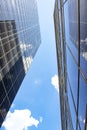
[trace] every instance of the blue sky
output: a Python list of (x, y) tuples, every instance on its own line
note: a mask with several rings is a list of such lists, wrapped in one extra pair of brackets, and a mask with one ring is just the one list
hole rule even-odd
[[(4, 123), (2, 128), (0, 129), (3, 130), (61, 130), (60, 116), (59, 107), (59, 98), (58, 89), (57, 72), (56, 53), (55, 44), (54, 25), (53, 20), (54, 0), (37, 0), (39, 17), (40, 26), (41, 32), (41, 36), (42, 42), (37, 53), (36, 54), (34, 59), (27, 74), (15, 99), (10, 110), (6, 120)], [(13, 126), (10, 125), (12, 124)]]

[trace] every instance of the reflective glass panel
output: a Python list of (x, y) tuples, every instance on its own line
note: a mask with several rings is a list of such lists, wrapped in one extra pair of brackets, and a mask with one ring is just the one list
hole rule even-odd
[(78, 68), (71, 54), (68, 49), (66, 49), (67, 55), (67, 72), (71, 86), (72, 91), (75, 103), (76, 107), (77, 105), (77, 91), (78, 87), (77, 89), (78, 85)]

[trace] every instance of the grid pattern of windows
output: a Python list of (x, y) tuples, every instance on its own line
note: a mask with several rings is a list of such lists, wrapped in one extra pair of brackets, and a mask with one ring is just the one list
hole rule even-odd
[[(87, 50), (87, 14), (86, 16), (87, 8), (87, 1), (85, 0), (64, 0), (66, 1), (61, 0), (57, 0), (55, 1), (54, 18), (55, 31), (56, 43), (57, 54), (58, 64), (59, 84), (60, 92), (60, 104), (61, 114), (62, 130), (85, 130), (87, 126), (87, 100), (87, 54), (86, 56)], [(67, 108), (68, 104), (69, 106), (67, 110)], [(68, 113), (67, 116), (66, 116), (66, 113)], [(64, 118), (65, 116), (67, 117), (65, 118)], [(70, 108), (70, 112), (69, 110)]]
[(1, 0), (0, 3), (0, 126), (1, 126), (11, 105), (18, 90), (22, 82), (24, 77), (27, 72), (34, 57), (41, 42), (40, 30), (39, 25), (37, 8), (37, 4), (35, 0)]
[(10, 21), (5, 20), (7, 21), (0, 21), (0, 50), (1, 48), (0, 53), (0, 64), (1, 78), (3, 78), (13, 65), (14, 65), (21, 55), (21, 51), (19, 45), (18, 38), (16, 32), (18, 31), (14, 30), (16, 31), (13, 30), (16, 29), (15, 21), (11, 20), (13, 21), (8, 20)]

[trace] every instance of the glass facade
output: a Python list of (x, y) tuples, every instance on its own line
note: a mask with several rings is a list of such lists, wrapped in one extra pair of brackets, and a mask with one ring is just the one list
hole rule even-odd
[(1, 0), (0, 3), (0, 126), (1, 126), (11, 105), (20, 86), (23, 80), (24, 76), (25, 76), (36, 53), (41, 43), (40, 29), (39, 24), (38, 17), (37, 4), (35, 0)]
[(87, 1), (85, 0), (55, 0), (54, 16), (55, 36), (56, 42), (57, 58), (58, 64), (59, 84), (60, 104), (61, 114), (62, 130), (87, 130), (87, 14), (86, 16), (87, 8)]

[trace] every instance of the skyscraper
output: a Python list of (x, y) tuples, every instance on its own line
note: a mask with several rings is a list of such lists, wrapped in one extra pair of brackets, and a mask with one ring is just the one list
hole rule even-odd
[(0, 3), (0, 126), (1, 126), (11, 105), (21, 84), (24, 78), (35, 55), (40, 45), (41, 41), (40, 31), (38, 17), (37, 4), (35, 0), (1, 0)]
[(55, 36), (56, 42), (57, 58), (58, 64), (59, 84), (60, 104), (62, 130), (87, 130), (87, 13), (86, 15), (87, 9), (87, 1), (85, 0), (55, 0), (54, 16)]

